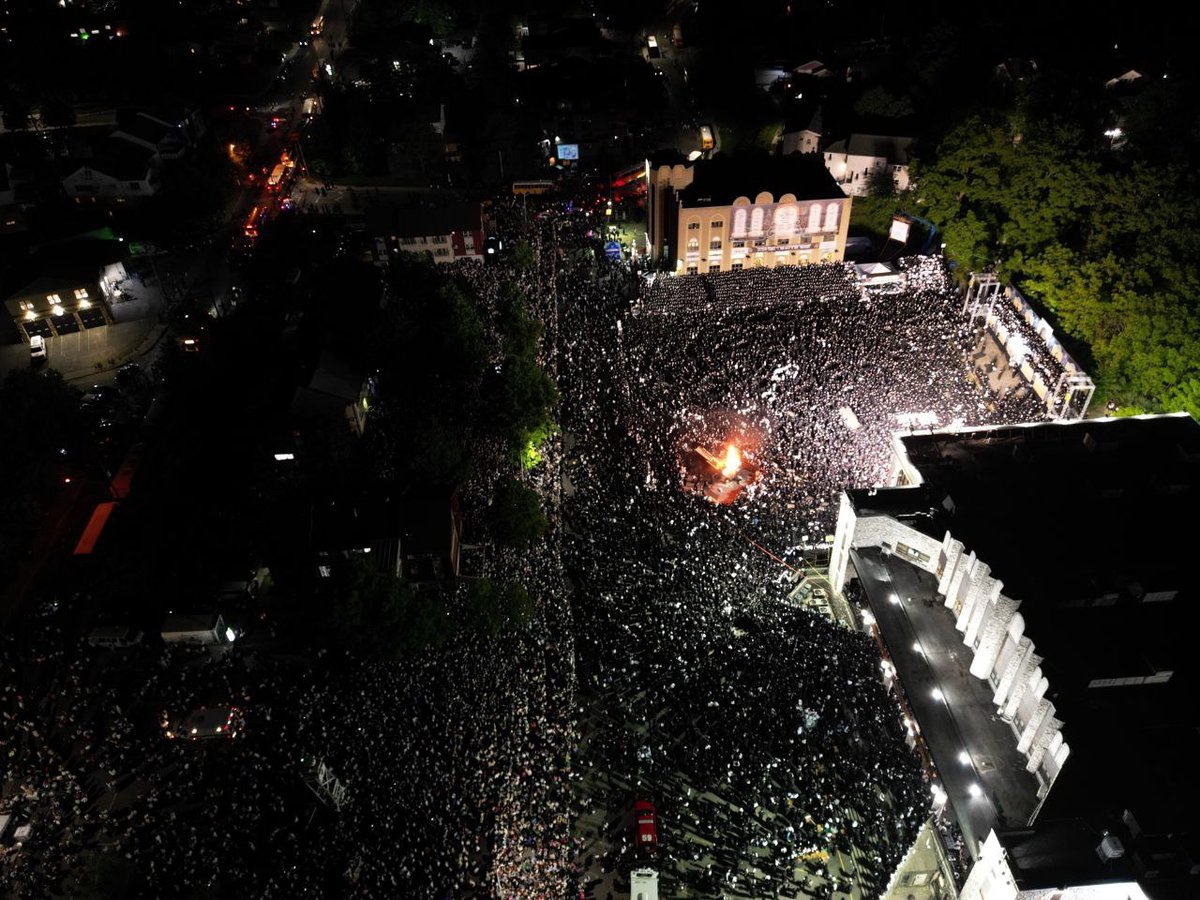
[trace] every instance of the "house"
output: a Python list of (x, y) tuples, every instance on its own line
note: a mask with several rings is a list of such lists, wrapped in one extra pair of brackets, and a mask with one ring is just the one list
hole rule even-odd
[(173, 127), (131, 111), (126, 111), (118, 116), (118, 127), (110, 135), (115, 139), (125, 141), (143, 149), (150, 151), (160, 160), (172, 160), (182, 158), (188, 149), (188, 142), (183, 135)]
[(830, 173), (849, 196), (863, 196), (867, 194), (871, 177), (875, 172), (890, 171), (897, 190), (904, 191), (909, 187), (908, 167), (910, 159), (910, 148), (914, 138), (865, 134), (851, 134), (848, 139), (834, 142), (824, 149), (825, 163)]
[(306, 382), (296, 387), (289, 411), (291, 418), (301, 420), (319, 418), (336, 420), (343, 419), (354, 434), (360, 435), (364, 432), (369, 409), (374, 396), (374, 380), (329, 350), (324, 350)]
[(400, 536), (401, 568), (404, 579), (420, 587), (437, 587), (457, 577), (459, 573), (462, 531), (462, 514), (456, 492), (447, 490), (408, 498), (401, 505)]
[(80, 158), (68, 166), (68, 174), (61, 180), (67, 195), (76, 199), (109, 200), (119, 203), (142, 200), (155, 194), (161, 185), (155, 164), (157, 152), (131, 141), (115, 137), (109, 139), (99, 154), (90, 158)]
[(464, 203), (445, 207), (402, 207), (386, 204), (375, 206), (367, 212), (368, 227), (374, 236), (383, 240), (391, 252), (424, 253), (436, 263), (449, 263), (462, 259), (483, 260), (485, 235), (481, 205), (474, 203)]
[(5, 307), (22, 339), (26, 342), (34, 335), (49, 337), (103, 327), (113, 322), (110, 303), (116, 297), (119, 283), (128, 277), (124, 265), (125, 244), (116, 241), (89, 238), (71, 240), (41, 247), (33, 253), (27, 269), (27, 279), (5, 297)]
[(820, 147), (823, 126), (821, 109), (818, 107), (807, 120), (803, 119), (790, 123), (791, 127), (786, 126), (781, 138), (781, 149), (782, 155), (788, 155), (792, 153), (804, 153), (817, 152)]
[(313, 549), (316, 555), (318, 575), (323, 578), (332, 577), (336, 561), (358, 555), (367, 558), (376, 571), (401, 578), (422, 590), (439, 590), (453, 582), (459, 572), (462, 530), (462, 516), (457, 494), (452, 490), (432, 489), (400, 500), (375, 496), (335, 500), (313, 509)]

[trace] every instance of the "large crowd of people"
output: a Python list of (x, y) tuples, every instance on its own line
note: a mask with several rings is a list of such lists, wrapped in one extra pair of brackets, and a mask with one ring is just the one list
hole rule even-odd
[[(572, 490), (562, 503), (568, 569), (575, 584), (583, 743), (579, 760), (580, 865), (594, 897), (621, 890), (631, 868), (646, 860), (634, 844), (629, 812), (638, 797), (659, 805), (662, 847), (655, 862), (670, 893), (683, 887), (699, 896), (831, 896), (854, 880), (867, 897), (880, 893), (930, 810), (930, 793), (918, 760), (906, 747), (896, 708), (880, 685), (878, 651), (863, 635), (787, 603), (795, 565), (833, 534), (841, 489), (885, 483), (893, 433), (906, 427), (970, 425), (1037, 419), (1045, 412), (1017, 399), (985, 397), (967, 378), (967, 356), (977, 337), (939, 257), (902, 260), (903, 289), (877, 294), (843, 264), (644, 279), (613, 265), (597, 279), (578, 278), (561, 293), (573, 299), (561, 310), (563, 426), (573, 445), (564, 465)], [(731, 441), (762, 475), (732, 506), (718, 506), (681, 488), (681, 460), (697, 444), (719, 457)]]
[[(885, 480), (892, 433), (906, 422), (966, 425), (1026, 419), (1045, 412), (1021, 398), (984, 398), (965, 378), (965, 355), (976, 337), (937, 257), (904, 260), (905, 290), (876, 296), (840, 264), (655, 280), (603, 255), (593, 215), (552, 205), (530, 219), (523, 208), (498, 206), (494, 212), (529, 240), (534, 264), (456, 265), (452, 270), (486, 306), (516, 280), (545, 328), (541, 361), (560, 382), (562, 428), (527, 477), (543, 496), (551, 528), (545, 545), (523, 554), (492, 548), (479, 574), (519, 580), (538, 601), (534, 623), (497, 641), (463, 633), (435, 652), (397, 663), (360, 659), (338, 652), (300, 658), (261, 633), (218, 654), (145, 645), (117, 651), (86, 648), (68, 624), (79, 610), (68, 608), (0, 636), (0, 708), (5, 768), (0, 810), (33, 827), (27, 842), (0, 848), (0, 897), (103, 896), (99, 883), (126, 884), (132, 897), (159, 897), (208, 888), (212, 896), (545, 898), (620, 893), (639, 859), (629, 812), (638, 798), (657, 804), (664, 896), (686, 887), (697, 896), (831, 896), (855, 880), (868, 895), (882, 889), (928, 812), (930, 793), (879, 679), (879, 654), (865, 636), (788, 603), (794, 565), (833, 532), (839, 490)], [(725, 508), (680, 489), (680, 455), (698, 444), (717, 454), (733, 441), (763, 477)], [(246, 730), (234, 740), (171, 740), (163, 724), (199, 706), (241, 708)], [(500, 460), (464, 490), (464, 508), (480, 509)], [(345, 790), (340, 808), (310, 776), (317, 759)]]

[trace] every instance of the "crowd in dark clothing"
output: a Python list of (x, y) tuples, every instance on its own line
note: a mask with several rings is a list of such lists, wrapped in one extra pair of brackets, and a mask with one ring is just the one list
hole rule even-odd
[[(749, 895), (751, 883), (787, 895), (830, 896), (850, 870), (829, 868), (838, 853), (852, 860), (854, 877), (878, 893), (929, 811), (930, 793), (879, 678), (879, 655), (864, 635), (787, 603), (795, 563), (833, 532), (840, 489), (884, 482), (892, 432), (918, 414), (941, 425), (1018, 421), (1034, 414), (1025, 403), (987, 404), (964, 377), (964, 356), (975, 336), (937, 258), (905, 262), (906, 290), (876, 297), (840, 265), (654, 280), (603, 256), (595, 216), (553, 206), (528, 219), (523, 208), (496, 204), (503, 229), (529, 239), (534, 263), (460, 264), (451, 269), (488, 308), (506, 283), (519, 283), (544, 330), (539, 361), (560, 383), (562, 431), (541, 448), (542, 462), (522, 476), (540, 492), (550, 525), (546, 540), (527, 553), (490, 548), (476, 574), (520, 580), (537, 602), (534, 622), (497, 640), (461, 632), (442, 649), (398, 662), (369, 661), (339, 652), (299, 656), (263, 637), (218, 652), (166, 649), (152, 639), (136, 648), (96, 650), (79, 641), (77, 605), (0, 635), (0, 705), (4, 768), (0, 810), (33, 827), (29, 842), (0, 848), (0, 897), (43, 898), (100, 876), (128, 884), (130, 897), (163, 897), (206, 888), (212, 897), (564, 897), (612, 872), (624, 879), (638, 858), (628, 812), (639, 797), (659, 804), (664, 897), (685, 885), (700, 896)], [(732, 506), (720, 507), (680, 490), (680, 454), (696, 444), (718, 453), (732, 440), (763, 475)], [(233, 740), (170, 740), (163, 725), (196, 707), (240, 707), (246, 730)], [(464, 508), (480, 511), (504, 462), (498, 458), (464, 488)], [(346, 790), (340, 810), (307, 777), (312, 759), (323, 762)]]
[[(881, 295), (863, 286), (848, 265), (763, 269), (707, 276), (640, 278), (620, 265), (607, 265), (561, 292), (572, 300), (561, 309), (563, 426), (574, 449), (566, 454), (563, 521), (569, 570), (575, 582), (583, 748), (577, 761), (583, 865), (595, 893), (608, 887), (603, 872), (626, 873), (644, 859), (634, 844), (628, 809), (639, 796), (659, 804), (663, 849), (656, 860), (668, 894), (684, 887), (699, 896), (831, 895), (852, 876), (870, 897), (880, 894), (931, 808), (931, 794), (918, 760), (905, 744), (898, 707), (881, 687), (879, 652), (867, 636), (786, 602), (796, 566), (833, 534), (841, 489), (886, 483), (892, 434), (916, 422), (944, 426), (1021, 421), (1040, 412), (1014, 403), (1000, 409), (968, 382), (966, 357), (978, 334), (967, 320), (939, 257), (903, 261), (904, 289)], [(681, 459), (697, 444), (719, 457), (731, 441), (762, 474), (733, 505), (720, 507), (681, 489)], [(840, 852), (853, 861), (830, 868), (829, 858)]]

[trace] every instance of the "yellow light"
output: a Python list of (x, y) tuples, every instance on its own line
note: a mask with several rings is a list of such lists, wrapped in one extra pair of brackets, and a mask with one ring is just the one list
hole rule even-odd
[(89, 299), (80, 299), (79, 306), (82, 309), (90, 309), (92, 305)]
[(56, 316), (61, 316), (64, 314), (64, 310), (62, 306), (57, 304), (53, 306), (52, 313)]
[(25, 317), (27, 321), (31, 321), (36, 319), (37, 317), (36, 313), (31, 309), (26, 311)]

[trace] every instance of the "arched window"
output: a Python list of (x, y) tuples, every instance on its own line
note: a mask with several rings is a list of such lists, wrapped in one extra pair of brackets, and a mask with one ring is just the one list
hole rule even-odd
[(838, 228), (838, 216), (839, 204), (836, 202), (831, 202), (826, 205), (825, 211), (823, 231), (828, 232), (835, 232)]
[(687, 243), (687, 251), (690, 253), (698, 252), (699, 248), (699, 238), (691, 237)]
[(788, 238), (794, 236), (798, 212), (794, 205), (789, 204), (777, 208), (774, 218), (774, 230), (777, 237)]
[(821, 208), (819, 204), (813, 204), (809, 209), (807, 230), (810, 233), (820, 232), (821, 216)]
[(763, 234), (764, 211), (762, 207), (755, 207), (752, 212), (751, 217), (750, 233), (755, 236)]
[(722, 219), (714, 219), (710, 221), (710, 231), (719, 231), (724, 228), (724, 223)]
[(746, 228), (747, 212), (745, 208), (739, 208), (734, 212), (733, 221), (733, 235), (737, 237), (745, 236)]

